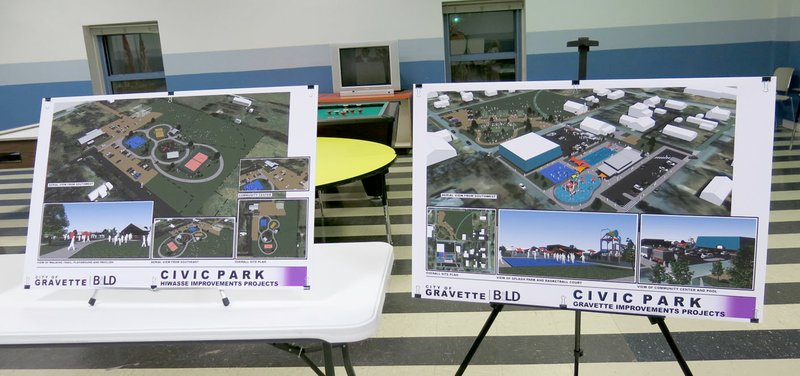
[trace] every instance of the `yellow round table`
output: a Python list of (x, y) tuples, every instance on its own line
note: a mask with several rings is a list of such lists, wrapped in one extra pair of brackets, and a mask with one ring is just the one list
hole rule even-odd
[(396, 158), (396, 153), (391, 147), (375, 142), (345, 138), (318, 137), (317, 141), (316, 184), (317, 190), (368, 178), (388, 171), (388, 167)]
[(391, 226), (388, 207), (388, 200), (385, 177), (390, 165), (395, 161), (397, 155), (391, 147), (379, 143), (355, 139), (343, 138), (317, 137), (315, 185), (317, 190), (322, 218), (324, 222), (324, 202), (322, 194), (322, 190), (351, 182), (360, 180), (368, 196), (379, 197), (383, 205), (388, 243), (392, 244)]

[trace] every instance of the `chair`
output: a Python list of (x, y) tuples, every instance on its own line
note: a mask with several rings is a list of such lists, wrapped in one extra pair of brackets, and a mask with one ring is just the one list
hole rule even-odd
[[(791, 111), (791, 114), (793, 123), (793, 130), (789, 148), (792, 149), (797, 119), (797, 115), (792, 97), (789, 90), (793, 73), (794, 73), (794, 68), (790, 67), (779, 67), (775, 69), (774, 74), (777, 80), (776, 85), (776, 103), (784, 103), (789, 100)], [(781, 120), (776, 118), (776, 124), (780, 124)]]

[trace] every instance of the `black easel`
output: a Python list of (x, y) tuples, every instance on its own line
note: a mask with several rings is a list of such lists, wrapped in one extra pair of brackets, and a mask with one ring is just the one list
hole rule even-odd
[(579, 55), (578, 80), (586, 80), (587, 63), (588, 53), (591, 47), (599, 45), (599, 42), (595, 40), (591, 40), (587, 37), (581, 37), (576, 40), (567, 42), (567, 47), (578, 47), (579, 51)]
[[(463, 374), (475, 353), (488, 332), (497, 316), (505, 305), (498, 303), (489, 303), (493, 309), (464, 359), (455, 375), (459, 376)], [(672, 336), (664, 320), (664, 317), (656, 316), (647, 316), (651, 324), (657, 324), (675, 357), (685, 376), (692, 376), (692, 373), (688, 366)], [(581, 37), (576, 40), (567, 42), (567, 47), (578, 47), (579, 53), (578, 81), (573, 81), (574, 86), (578, 84), (580, 80), (586, 80), (588, 52), (592, 46), (598, 46), (599, 42), (595, 40), (591, 40), (587, 37)], [(574, 356), (574, 375), (579, 376), (579, 369), (580, 359), (583, 355), (583, 351), (580, 346), (581, 322), (581, 310), (575, 310), (575, 323), (574, 346), (573, 352)], [(566, 305), (562, 305), (561, 308), (566, 310)], [(800, 107), (798, 107), (798, 113), (800, 113)]]
[(481, 330), (460, 366), (455, 375), (459, 376), (463, 375), (472, 358), (488, 332), (498, 314), (502, 311), (504, 304), (494, 303), (490, 303), (492, 310)]
[[(504, 304), (498, 303), (490, 303), (492, 311), (487, 319), (478, 335), (475, 339), (467, 354), (455, 374), (455, 376), (461, 376), (465, 371), (499, 313), (503, 310)], [(682, 371), (685, 376), (693, 376), (693, 375), (677, 344), (671, 334), (665, 322), (665, 318), (660, 316), (646, 316), (652, 325), (658, 325), (661, 332), (674, 355)], [(575, 314), (575, 346), (573, 351), (574, 355), (574, 375), (578, 376), (579, 372), (579, 360), (583, 355), (583, 351), (580, 347), (580, 337), (581, 315), (582, 311), (576, 309)]]

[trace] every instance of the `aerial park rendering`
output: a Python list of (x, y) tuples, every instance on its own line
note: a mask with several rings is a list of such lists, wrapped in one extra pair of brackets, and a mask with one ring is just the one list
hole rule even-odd
[(442, 192), (469, 192), (473, 189), (498, 195), (499, 199), (489, 202), (478, 199), (466, 200), (467, 206), (480, 206), (618, 212), (729, 215), (733, 171), (732, 167), (736, 97), (725, 87), (706, 89), (674, 88), (607, 88), (560, 90), (444, 92), (428, 101), (428, 138), (435, 139), (433, 154), (443, 156), (429, 161), (428, 170), (438, 179), (429, 179), (430, 202), (438, 205)]
[(158, 218), (154, 221), (153, 230), (155, 234), (155, 239), (153, 247), (153, 258), (212, 258), (216, 257), (225, 258), (233, 258), (233, 246), (234, 238), (233, 233), (234, 217), (210, 217), (208, 218)]
[(240, 171), (239, 175), (240, 191), (246, 192), (281, 191), (308, 190), (308, 160), (303, 158), (262, 158), (260, 159), (243, 159), (240, 163)]
[(288, 95), (284, 93), (260, 93), (246, 96), (232, 95), (114, 100), (77, 103), (56, 113), (53, 120), (45, 197), (47, 202), (153, 200), (156, 217), (207, 215), (234, 215), (234, 209), (230, 204), (239, 190), (239, 159), (258, 156), (280, 156), (286, 154), (288, 137)]

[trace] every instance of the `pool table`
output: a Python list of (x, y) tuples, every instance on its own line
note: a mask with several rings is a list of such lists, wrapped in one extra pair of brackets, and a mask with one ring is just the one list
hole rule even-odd
[(397, 116), (399, 104), (395, 102), (375, 102), (371, 103), (350, 103), (322, 104), (318, 106), (318, 120), (317, 137), (329, 137), (350, 138), (376, 142), (392, 147), (396, 132)]

